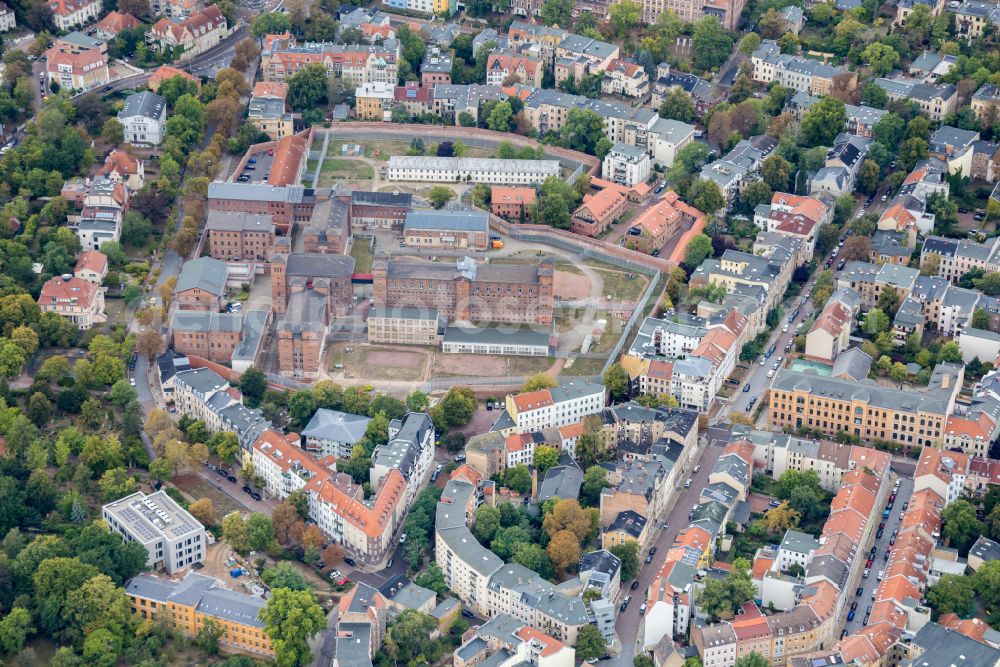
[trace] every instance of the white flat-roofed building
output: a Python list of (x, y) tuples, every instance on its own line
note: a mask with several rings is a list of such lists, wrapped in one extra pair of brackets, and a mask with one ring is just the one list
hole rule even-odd
[(442, 342), (443, 353), (464, 354), (480, 354), (522, 356), (548, 356), (550, 351), (550, 336), (548, 332), (525, 329), (504, 329), (489, 327), (484, 328), (470, 327), (448, 327)]
[(602, 174), (604, 179), (630, 187), (646, 181), (649, 177), (651, 168), (649, 155), (641, 147), (631, 146), (623, 143), (619, 143), (614, 145), (604, 159), (602, 165)]
[(507, 185), (525, 185), (540, 184), (550, 176), (559, 176), (560, 169), (558, 160), (535, 160), (405, 156), (391, 156), (385, 171), (388, 181), (432, 182), (451, 183), (465, 182)]
[(204, 526), (173, 500), (162, 490), (149, 495), (137, 492), (106, 505), (102, 508), (102, 516), (112, 530), (121, 534), (126, 541), (136, 541), (143, 545), (148, 553), (147, 564), (154, 569), (163, 569), (170, 574), (203, 561), (206, 553), (207, 536)]

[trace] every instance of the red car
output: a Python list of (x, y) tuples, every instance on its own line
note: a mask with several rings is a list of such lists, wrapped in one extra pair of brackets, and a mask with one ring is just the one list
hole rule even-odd
[(866, 563), (866, 568), (871, 568), (873, 563), (873, 559), (869, 558)]
[(343, 586), (350, 582), (349, 578), (345, 576), (346, 577), (342, 577), (338, 582), (337, 580), (337, 585), (342, 586)]

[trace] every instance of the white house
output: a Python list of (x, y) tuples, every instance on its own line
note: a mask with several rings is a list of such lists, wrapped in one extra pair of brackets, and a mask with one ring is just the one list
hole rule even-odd
[(124, 129), (124, 138), (127, 143), (143, 145), (159, 145), (162, 141), (166, 116), (166, 99), (149, 91), (145, 91), (128, 96), (123, 107), (118, 114), (118, 118)]
[(506, 396), (507, 415), (513, 421), (512, 428), (516, 433), (525, 433), (553, 427), (557, 428), (580, 422), (588, 415), (600, 413), (606, 405), (607, 391), (600, 378), (579, 378), (563, 381), (556, 387)]
[(14, 29), (16, 26), (16, 21), (14, 13), (5, 3), (0, 2), (0, 32), (7, 32)]
[(103, 4), (102, 0), (51, 0), (45, 4), (52, 13), (55, 24), (58, 29), (64, 31), (71, 31), (73, 27), (83, 25), (100, 17), (102, 12)]
[(621, 143), (614, 145), (605, 157), (602, 166), (602, 176), (606, 180), (630, 187), (648, 180), (651, 168), (649, 155), (642, 148)]

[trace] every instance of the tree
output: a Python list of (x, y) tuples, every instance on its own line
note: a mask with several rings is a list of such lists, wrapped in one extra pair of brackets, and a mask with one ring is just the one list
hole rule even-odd
[(678, 177), (696, 172), (707, 159), (708, 155), (708, 150), (704, 143), (698, 142), (690, 142), (678, 151), (675, 156), (674, 164), (670, 172), (674, 177)]
[(580, 501), (583, 507), (595, 507), (599, 505), (600, 493), (602, 489), (611, 485), (607, 480), (607, 470), (600, 466), (595, 465), (588, 467), (584, 474), (584, 479), (580, 496)]
[(265, 608), (258, 613), (265, 624), (265, 630), (270, 638), (275, 651), (277, 664), (281, 667), (296, 667), (307, 664), (311, 661), (312, 655), (307, 641), (326, 626), (326, 617), (312, 590), (293, 590), (286, 588), (278, 588), (273, 590)]
[(319, 63), (313, 63), (305, 67), (291, 76), (288, 80), (288, 90), (287, 97), (289, 104), (294, 110), (303, 111), (314, 107), (327, 101), (329, 83), (325, 66)]
[(973, 583), (976, 591), (987, 607), (993, 615), (1000, 605), (1000, 561), (990, 561), (985, 563), (978, 569), (973, 577)]
[[(669, 89), (665, 97), (658, 110), (658, 115), (663, 118), (672, 119), (688, 123), (696, 120), (697, 116), (695, 105), (690, 96), (683, 88), (677, 86)], [(696, 142), (689, 145), (701, 145)]]
[(436, 620), (430, 615), (411, 609), (400, 614), (386, 632), (385, 647), (388, 656), (397, 664), (423, 664), (436, 662), (442, 656), (442, 649), (438, 642), (432, 638), (437, 628)]
[(560, 499), (554, 505), (551, 511), (545, 515), (542, 525), (546, 533), (551, 537), (562, 531), (568, 531), (573, 534), (578, 544), (584, 541), (591, 533), (593, 529), (592, 519), (589, 511), (583, 509), (575, 499)]
[(251, 25), (251, 31), (256, 37), (261, 38), (268, 34), (282, 34), (291, 30), (291, 23), (287, 14), (279, 12), (269, 12), (258, 15), (253, 21)]
[(770, 661), (759, 653), (753, 651), (735, 660), (735, 667), (770, 667)]
[(475, 511), (475, 520), (473, 528), (473, 533), (477, 540), (485, 545), (489, 545), (496, 533), (501, 527), (499, 510), (488, 505), (482, 505)]
[(455, 197), (454, 191), (450, 188), (443, 186), (433, 186), (428, 193), (428, 199), (434, 208), (439, 209), (443, 208), (449, 201)]
[(51, 635), (59, 632), (65, 627), (64, 610), (68, 602), (68, 593), (78, 589), (91, 578), (100, 574), (98, 569), (93, 565), (81, 562), (79, 558), (60, 557), (45, 559), (39, 563), (33, 575), (35, 604), (35, 617), (41, 631)]
[(463, 425), (469, 422), (476, 408), (476, 402), (471, 390), (467, 387), (452, 387), (432, 411), (432, 417), (436, 422), (435, 414), (444, 422), (447, 427)]
[(773, 154), (765, 159), (761, 164), (761, 177), (774, 191), (785, 192), (794, 167), (784, 158), (777, 154)]
[(504, 486), (514, 491), (524, 494), (529, 493), (532, 487), (532, 482), (530, 473), (526, 466), (521, 464), (507, 469), (504, 474), (503, 480)]
[(216, 511), (213, 501), (209, 498), (202, 498), (191, 503), (188, 510), (198, 521), (207, 526), (211, 526), (218, 523)]
[(898, 65), (900, 58), (898, 53), (890, 46), (879, 41), (875, 41), (868, 45), (861, 53), (861, 58), (868, 66), (873, 76), (878, 77), (883, 77)]
[(573, 8), (573, 4), (572, 0), (543, 0), (540, 10), (541, 19), (546, 25), (553, 26), (570, 26)]
[(703, 610), (711, 617), (717, 619), (723, 614), (732, 614), (744, 603), (754, 598), (755, 589), (749, 573), (750, 567), (748, 562), (742, 558), (738, 558), (733, 563), (730, 572), (722, 579), (710, 579), (705, 582), (705, 586), (700, 597)]
[(562, 530), (554, 534), (549, 542), (546, 551), (554, 567), (565, 573), (573, 566), (578, 563), (581, 555), (580, 541), (571, 530)]
[(85, 638), (83, 642), (83, 663), (91, 667), (112, 667), (118, 662), (118, 658), (121, 651), (121, 639), (110, 631), (106, 629), (99, 629)]
[(639, 543), (633, 539), (626, 542), (612, 546), (610, 550), (613, 554), (621, 560), (621, 569), (620, 576), (622, 581), (626, 581), (634, 579), (638, 576), (639, 568)]
[(243, 395), (244, 400), (248, 407), (254, 408), (259, 406), (267, 388), (267, 380), (264, 372), (252, 365), (240, 376), (239, 387)]
[(629, 375), (619, 363), (615, 363), (610, 366), (603, 376), (603, 382), (607, 389), (613, 400), (621, 400), (628, 397), (630, 388), (630, 382)]
[(655, 664), (652, 658), (648, 655), (644, 653), (634, 655), (633, 662), (633, 667), (654, 667)]
[(843, 131), (846, 125), (846, 111), (844, 103), (840, 100), (828, 95), (812, 106), (804, 116), (800, 125), (800, 135), (803, 145), (810, 147), (831, 145), (837, 135)]
[(26, 360), (26, 355), (23, 348), (8, 338), (0, 337), (0, 377), (4, 377), (11, 378), (16, 377), (20, 374)]
[(642, 9), (641, 5), (633, 0), (619, 0), (608, 7), (609, 20), (617, 35), (620, 39), (624, 37), (638, 24), (641, 17)]
[(223, 536), (225, 540), (237, 552), (242, 554), (250, 551), (249, 544), (249, 533), (246, 521), (238, 511), (234, 511), (224, 517), (222, 522)]
[(606, 642), (603, 636), (596, 626), (592, 624), (582, 626), (578, 632), (576, 647), (576, 655), (582, 661), (586, 662), (596, 660), (606, 655), (607, 647)]
[(294, 590), (307, 590), (309, 587), (304, 578), (294, 566), (287, 562), (281, 562), (272, 567), (266, 568), (262, 574), (261, 577), (265, 584), (273, 590), (279, 588)]
[(108, 630), (118, 637), (127, 636), (132, 627), (132, 618), (129, 599), (124, 589), (116, 585), (112, 579), (105, 574), (98, 574), (85, 582), (78, 588), (67, 593), (63, 615), (71, 635), (79, 640), (99, 630)]
[(960, 554), (965, 554), (977, 538), (986, 532), (982, 523), (977, 519), (976, 510), (972, 504), (962, 498), (951, 503), (942, 510), (941, 517), (943, 522), (942, 535), (947, 541), (948, 545), (958, 550)]
[(711, 242), (711, 238), (703, 234), (699, 234), (692, 237), (685, 251), (684, 258), (684, 263), (692, 269), (697, 268), (702, 262), (713, 254)]
[(603, 159), (611, 147), (611, 143), (606, 134), (603, 118), (591, 109), (572, 108), (567, 114), (560, 136), (562, 144), (567, 147)]
[(773, 191), (769, 185), (764, 180), (756, 180), (750, 182), (744, 189), (740, 197), (741, 202), (749, 210), (753, 210), (756, 206), (769, 204), (773, 196)]
[(550, 468), (557, 466), (559, 462), (559, 451), (554, 447), (544, 445), (540, 445), (535, 448), (533, 459), (533, 464), (540, 478), (544, 476), (546, 471)]
[(52, 413), (52, 404), (44, 393), (40, 392), (35, 392), (30, 398), (26, 414), (35, 425), (40, 427), (46, 424), (50, 418)]
[(558, 385), (557, 384), (556, 380), (546, 373), (537, 373), (529, 377), (521, 389), (522, 392), (528, 392), (552, 388)]
[(872, 252), (871, 237), (852, 235), (845, 243), (840, 252), (839, 257), (844, 261), (869, 261)]
[(30, 612), (22, 607), (14, 607), (0, 622), (0, 645), (6, 654), (13, 654), (19, 652), (24, 645), (26, 637), (35, 631)]
[(959, 575), (945, 574), (940, 579), (938, 583), (928, 589), (926, 595), (928, 603), (933, 608), (935, 619), (943, 614), (954, 613), (963, 618), (971, 617), (975, 608), (975, 590), (973, 578)]
[(858, 178), (858, 189), (865, 194), (871, 194), (875, 192), (879, 185), (881, 171), (879, 165), (874, 161), (870, 159), (865, 159), (862, 163)]
[(502, 132), (509, 132), (511, 129), (511, 122), (513, 115), (513, 111), (510, 102), (506, 100), (502, 100), (494, 106), (487, 119), (487, 126), (490, 130)]
[(801, 516), (798, 512), (791, 508), (787, 502), (782, 502), (778, 507), (769, 509), (764, 515), (764, 522), (771, 534), (782, 534), (789, 529), (797, 528)]
[(973, 328), (985, 330), (989, 330), (990, 326), (990, 318), (988, 313), (982, 308), (977, 308), (973, 314), (971, 325)]
[(696, 24), (692, 34), (692, 45), (693, 63), (696, 68), (705, 71), (714, 70), (723, 64), (731, 53), (734, 40), (732, 35), (726, 31), (715, 17), (707, 16)]
[(726, 201), (718, 185), (714, 181), (698, 178), (689, 188), (687, 194), (687, 198), (690, 203), (698, 209), (706, 214), (711, 215), (725, 207)]

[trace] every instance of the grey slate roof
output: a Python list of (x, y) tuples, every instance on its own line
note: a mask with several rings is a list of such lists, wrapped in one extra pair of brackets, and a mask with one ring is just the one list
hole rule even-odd
[(357, 443), (364, 435), (368, 424), (371, 420), (367, 417), (328, 409), (320, 407), (300, 434), (304, 437), (312, 437), (339, 442)]
[(166, 99), (154, 93), (147, 91), (143, 92), (134, 94), (126, 98), (123, 108), (118, 114), (118, 118), (123, 119), (139, 116), (157, 120), (164, 114), (166, 105)]
[(404, 231), (419, 230), (457, 231), (466, 232), (488, 232), (489, 226), (489, 216), (486, 212), (466, 210), (444, 210), (415, 209), (408, 211), (404, 224)]
[(286, 276), (303, 276), (313, 278), (342, 278), (351, 276), (354, 270), (355, 259), (347, 255), (312, 253), (302, 253), (294, 252), (287, 255), (286, 266)]
[(175, 293), (191, 289), (198, 288), (220, 297), (224, 292), (227, 274), (227, 266), (225, 262), (209, 257), (203, 257), (187, 262), (183, 265), (175, 287)]
[(606, 532), (613, 532), (620, 531), (625, 533), (638, 540), (645, 526), (647, 521), (645, 517), (632, 510), (626, 510), (619, 513), (615, 520), (607, 527)]
[(565, 466), (554, 466), (546, 471), (544, 479), (539, 487), (538, 502), (541, 503), (551, 498), (568, 499), (577, 499), (583, 480), (583, 472), (579, 467)]

